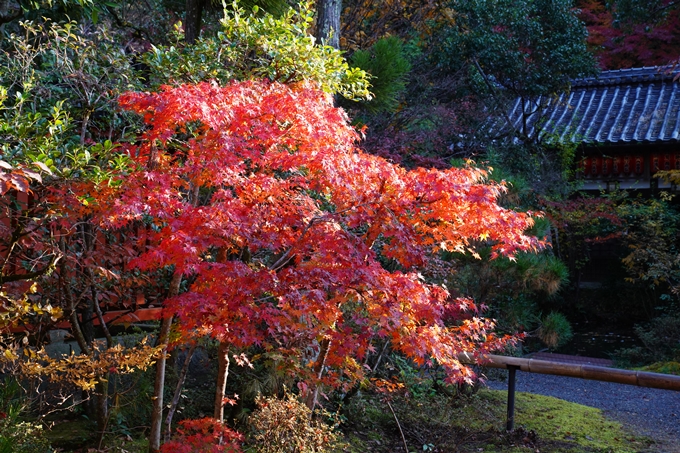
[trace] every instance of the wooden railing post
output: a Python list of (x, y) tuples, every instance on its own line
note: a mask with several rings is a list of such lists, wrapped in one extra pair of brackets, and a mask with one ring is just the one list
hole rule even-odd
[(512, 365), (507, 365), (508, 373), (508, 383), (507, 418), (506, 431), (514, 431), (514, 418), (515, 402), (516, 372), (520, 367)]

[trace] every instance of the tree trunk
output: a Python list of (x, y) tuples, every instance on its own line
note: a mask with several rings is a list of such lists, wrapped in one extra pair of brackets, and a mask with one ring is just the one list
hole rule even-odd
[[(167, 355), (167, 349), (169, 342), (169, 338), (173, 320), (173, 316), (169, 316), (163, 319), (159, 335), (157, 344), (162, 347), (160, 354), (156, 363), (156, 372), (152, 405), (151, 430), (149, 436), (149, 453), (158, 453), (160, 449), (163, 418), (163, 399), (165, 375)], [(176, 296), (179, 292), (182, 277), (180, 273), (175, 273), (170, 286), (169, 297)]]
[(317, 382), (313, 384), (313, 388), (307, 396), (306, 400), (306, 404), (312, 411), (317, 406), (320, 381), (323, 375), (325, 363), (330, 349), (331, 343), (330, 339), (323, 339), (320, 343), (319, 355), (317, 357), (313, 369), (316, 376)]
[(204, 0), (186, 0), (186, 11), (184, 27), (185, 39), (188, 44), (192, 44), (197, 40), (200, 35), (202, 20), (202, 16), (204, 4)]
[(190, 348), (186, 355), (178, 380), (173, 398), (165, 421), (166, 427), (165, 441), (167, 442), (170, 438), (173, 417), (179, 403), (181, 397), (181, 393), (191, 361), (197, 346), (195, 342)]
[(340, 20), (342, 8), (342, 0), (319, 0), (317, 3), (317, 23), (316, 36), (317, 40), (335, 48), (339, 50), (340, 44)]
[(230, 362), (228, 354), (228, 344), (225, 342), (220, 342), (218, 353), (218, 372), (214, 406), (214, 418), (222, 423), (224, 420), (224, 401)]

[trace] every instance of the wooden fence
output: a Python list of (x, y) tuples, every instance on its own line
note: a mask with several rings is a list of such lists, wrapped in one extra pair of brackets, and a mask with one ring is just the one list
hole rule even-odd
[(508, 384), (507, 430), (511, 432), (514, 428), (515, 379), (517, 371), (572, 377), (631, 385), (668, 390), (680, 391), (680, 376), (631, 370), (627, 370), (582, 364), (573, 364), (543, 360), (491, 355), (479, 360), (467, 354), (460, 354), (459, 359), (462, 363), (494, 368), (507, 369), (509, 373)]

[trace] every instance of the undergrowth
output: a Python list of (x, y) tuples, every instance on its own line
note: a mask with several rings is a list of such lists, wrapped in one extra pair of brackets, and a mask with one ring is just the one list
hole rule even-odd
[(506, 392), (485, 389), (467, 397), (450, 398), (439, 395), (416, 398), (395, 397), (392, 401), (393, 415), (384, 398), (376, 395), (364, 394), (352, 401), (345, 409), (346, 424), (343, 430), (348, 444), (343, 451), (352, 453), (367, 452), (385, 453), (405, 451), (404, 439), (410, 452), (490, 452), (509, 453), (532, 452), (574, 453), (591, 452), (603, 453), (608, 452), (625, 453), (657, 451), (650, 439), (637, 437), (629, 433), (617, 422), (606, 419), (600, 410), (548, 397), (518, 392), (516, 398), (515, 429), (512, 433), (505, 430), (506, 414)]

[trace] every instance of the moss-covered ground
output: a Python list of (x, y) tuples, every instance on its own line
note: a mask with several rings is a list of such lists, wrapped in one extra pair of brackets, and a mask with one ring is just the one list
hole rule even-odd
[[(481, 390), (475, 395), (453, 399), (438, 395), (422, 396), (415, 398), (393, 397), (391, 404), (394, 416), (384, 397), (365, 395), (357, 398), (345, 408), (348, 419), (345, 429), (347, 443), (340, 451), (355, 453), (364, 452), (405, 452), (404, 438), (409, 452), (505, 452), (509, 453), (532, 452), (596, 452), (633, 453), (659, 451), (651, 439), (634, 436), (618, 423), (605, 418), (600, 410), (549, 397), (518, 392), (516, 399), (515, 432), (505, 432), (506, 416), (506, 391)], [(404, 436), (403, 440), (399, 428)]]
[[(435, 392), (412, 396), (360, 393), (341, 409), (343, 444), (333, 453), (392, 453), (405, 452), (404, 440), (409, 452), (450, 453), (494, 452), (503, 453), (579, 453), (583, 452), (602, 453), (649, 453), (661, 451), (652, 439), (635, 436), (626, 430), (620, 423), (607, 419), (599, 410), (554, 398), (519, 392), (516, 397), (515, 431), (506, 433), (506, 392), (481, 389), (477, 394), (452, 398)], [(92, 422), (80, 419), (56, 424), (45, 434), (59, 452), (89, 452), (96, 444)], [(102, 451), (113, 453), (141, 453), (149, 450), (144, 439), (133, 439), (128, 436), (107, 436), (102, 444)]]

